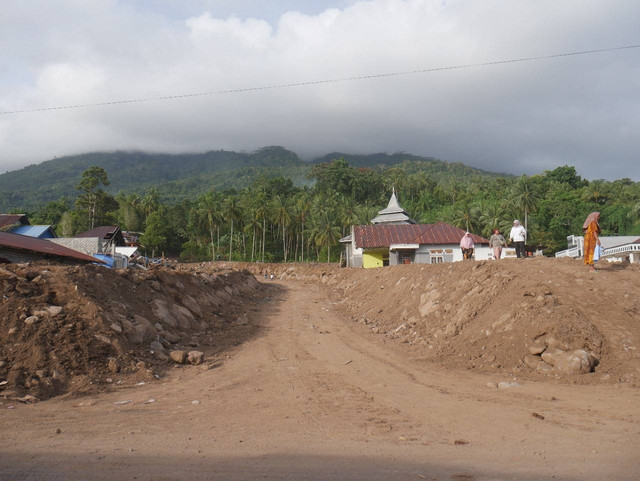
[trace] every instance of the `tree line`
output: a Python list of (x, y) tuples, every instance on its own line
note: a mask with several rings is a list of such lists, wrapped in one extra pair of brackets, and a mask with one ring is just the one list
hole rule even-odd
[(97, 225), (120, 225), (123, 230), (142, 233), (141, 242), (148, 254), (174, 256), (186, 261), (227, 260), (274, 262), (338, 261), (340, 254), (339, 238), (350, 233), (350, 225), (367, 224), (387, 203), (394, 186), (400, 203), (416, 222), (425, 223), (444, 221), (486, 237), (496, 228), (507, 234), (514, 219), (519, 218), (529, 231), (528, 243), (543, 246), (548, 255), (565, 248), (567, 235), (581, 233), (582, 222), (590, 211), (600, 210), (604, 235), (640, 235), (640, 184), (629, 179), (611, 181), (582, 179), (571, 166), (563, 166), (539, 175), (515, 177), (499, 176), (449, 177), (436, 180), (409, 162), (392, 167), (356, 168), (341, 159), (314, 165), (308, 175), (314, 186), (296, 187), (288, 178), (257, 178), (248, 188), (209, 192), (177, 202), (161, 201), (158, 191), (153, 188), (143, 193), (121, 192), (113, 197), (102, 188), (110, 183), (106, 173), (101, 167), (92, 167), (84, 172), (77, 188), (79, 194), (75, 202), (62, 198), (30, 213), (31, 223), (52, 224), (59, 236), (71, 236)]

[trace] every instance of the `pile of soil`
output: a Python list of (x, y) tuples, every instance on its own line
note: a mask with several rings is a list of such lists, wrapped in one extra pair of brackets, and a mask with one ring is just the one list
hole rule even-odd
[(545, 258), (535, 258), (431, 265), (408, 265), (371, 269), (352, 269), (316, 264), (297, 265), (227, 264), (217, 266), (248, 269), (258, 276), (273, 274), (279, 279), (294, 279), (309, 282), (320, 282), (332, 288), (335, 300), (341, 304), (353, 321), (363, 323), (373, 332), (404, 344), (419, 357), (451, 367), (530, 378), (548, 378), (581, 383), (639, 382), (640, 370), (637, 347), (640, 343), (640, 298), (638, 294), (640, 265), (601, 263), (598, 273), (590, 273), (580, 260)]
[(254, 294), (258, 284), (250, 273), (241, 271), (193, 274), (158, 268), (146, 271), (135, 269), (116, 271), (97, 266), (70, 267), (40, 264), (18, 264), (0, 267), (0, 396), (8, 398), (26, 396), (26, 400), (41, 400), (65, 393), (78, 394), (107, 389), (113, 386), (154, 379), (172, 364), (169, 355), (172, 350), (203, 351), (208, 357), (251, 336), (252, 327), (243, 322), (243, 299)]

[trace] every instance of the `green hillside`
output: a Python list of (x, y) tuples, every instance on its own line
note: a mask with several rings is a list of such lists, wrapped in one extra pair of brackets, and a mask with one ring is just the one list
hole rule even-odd
[(106, 190), (112, 193), (123, 191), (145, 191), (153, 187), (164, 186), (169, 190), (174, 187), (176, 182), (184, 187), (193, 186), (198, 191), (207, 191), (213, 182), (224, 185), (226, 173), (256, 169), (267, 172), (271, 169), (294, 169), (308, 166), (296, 154), (280, 147), (266, 147), (251, 153), (240, 153), (228, 151), (213, 151), (200, 154), (181, 154), (177, 155), (136, 152), (124, 152), (92, 153), (58, 158), (0, 175), (0, 210), (4, 211), (14, 208), (29, 209), (64, 196), (74, 199), (77, 194), (76, 187), (83, 171), (92, 166), (102, 167), (108, 174), (111, 184)]
[(154, 187), (163, 201), (175, 202), (207, 192), (213, 188), (217, 190), (240, 189), (247, 187), (260, 178), (270, 179), (281, 177), (291, 179), (296, 187), (309, 186), (313, 184), (309, 174), (313, 165), (343, 157), (354, 167), (378, 170), (395, 166), (409, 173), (420, 172), (428, 174), (435, 181), (454, 179), (460, 180), (477, 176), (501, 176), (457, 163), (450, 163), (435, 159), (402, 153), (388, 154), (355, 155), (343, 153), (333, 153), (306, 163), (295, 153), (280, 147), (265, 147), (254, 152), (244, 153), (220, 150), (197, 154), (158, 154), (139, 152), (103, 152), (61, 157), (0, 175), (0, 211), (6, 212), (15, 209), (32, 210), (48, 202), (64, 197), (74, 199), (78, 193), (75, 188), (80, 180), (81, 173), (92, 166), (99, 166), (107, 172), (110, 182), (106, 189), (109, 193), (128, 192), (143, 193)]
[(494, 173), (471, 167), (461, 163), (448, 162), (429, 157), (423, 157), (405, 153), (399, 153), (389, 154), (385, 153), (367, 154), (351, 154), (338, 152), (334, 152), (313, 160), (314, 164), (326, 162), (342, 158), (348, 162), (352, 167), (400, 167), (408, 173), (421, 172), (428, 174), (432, 179), (437, 181), (452, 178), (462, 179), (472, 177), (477, 175), (495, 177), (504, 177), (510, 175), (506, 174)]

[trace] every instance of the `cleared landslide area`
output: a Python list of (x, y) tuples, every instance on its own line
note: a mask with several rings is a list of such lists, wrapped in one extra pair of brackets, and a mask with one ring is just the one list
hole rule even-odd
[(250, 296), (259, 285), (250, 273), (236, 271), (194, 275), (176, 272), (167, 269), (115, 271), (96, 266), (82, 267), (67, 267), (40, 265), (19, 265), (0, 268), (0, 279), (3, 298), (0, 306), (0, 396), (10, 399), (19, 398), (32, 402), (63, 394), (77, 395), (107, 390), (115, 386), (159, 379), (169, 362), (169, 353), (173, 350), (203, 353), (196, 362), (200, 363), (222, 348), (239, 343), (252, 332), (242, 317), (242, 297)]
[(247, 268), (259, 277), (272, 273), (279, 279), (321, 283), (332, 289), (333, 298), (343, 306), (345, 314), (353, 321), (366, 325), (371, 332), (401, 342), (410, 353), (452, 368), (511, 375), (521, 378), (563, 380), (574, 383), (629, 383), (637, 387), (640, 380), (640, 266), (606, 264), (594, 274), (588, 271), (580, 260), (538, 258), (501, 262), (463, 262), (451, 264), (398, 266), (375, 270), (347, 269), (320, 265), (291, 267), (279, 264), (226, 264), (222, 267)]
[(640, 343), (640, 270), (637, 266), (605, 264), (593, 275), (577, 260), (536, 259), (401, 266), (374, 270), (346, 269), (318, 264), (301, 265), (210, 263), (120, 272), (93, 266), (8, 265), (0, 267), (0, 427), (0, 479), (109, 480), (115, 479), (334, 480), (636, 480), (640, 469), (640, 365), (637, 348)]

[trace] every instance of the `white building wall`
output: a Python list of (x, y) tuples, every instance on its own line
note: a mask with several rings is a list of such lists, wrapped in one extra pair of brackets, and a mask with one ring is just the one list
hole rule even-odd
[(474, 252), (475, 256), (475, 260), (479, 261), (482, 260), (488, 260), (493, 259), (493, 251), (490, 247), (486, 246), (476, 246)]

